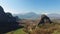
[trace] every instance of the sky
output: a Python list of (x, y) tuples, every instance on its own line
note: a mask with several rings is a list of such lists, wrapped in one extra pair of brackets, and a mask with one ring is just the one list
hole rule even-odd
[(56, 13), (60, 14), (60, 0), (0, 0), (0, 6), (2, 6), (5, 12), (9, 12), (13, 14), (22, 14), (30, 12), (34, 12), (38, 14), (46, 13), (47, 14)]

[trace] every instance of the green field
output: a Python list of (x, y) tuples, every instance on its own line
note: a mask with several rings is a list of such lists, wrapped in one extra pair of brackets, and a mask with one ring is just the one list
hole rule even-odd
[(19, 29), (15, 31), (9, 32), (6, 34), (27, 34), (23, 31), (23, 27), (22, 29)]

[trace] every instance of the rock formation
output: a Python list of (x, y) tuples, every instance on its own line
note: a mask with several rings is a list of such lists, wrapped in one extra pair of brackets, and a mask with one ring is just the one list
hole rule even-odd
[(48, 23), (52, 23), (52, 22), (49, 17), (45, 15), (41, 15), (41, 19), (38, 25)]
[[(16, 23), (16, 18), (11, 15), (13, 14), (9, 13), (5, 13), (3, 8), (0, 6), (0, 34), (3, 33), (4, 33), (17, 29), (19, 27), (17, 21)], [(7, 8), (7, 10), (8, 10), (8, 9)]]

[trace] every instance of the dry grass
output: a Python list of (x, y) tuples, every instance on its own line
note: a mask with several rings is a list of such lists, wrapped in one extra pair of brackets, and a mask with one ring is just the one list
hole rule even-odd
[[(25, 20), (21, 22), (24, 23), (25, 23), (24, 28), (22, 30), (18, 31), (15, 32), (18, 32), (20, 34), (19, 32), (22, 31), (24, 31), (20, 33), (26, 32), (24, 33), (28, 34), (26, 33), (31, 34), (60, 34), (60, 23), (56, 22), (55, 24), (55, 22), (51, 24), (47, 23), (43, 25), (38, 25), (40, 26), (36, 25), (39, 23), (39, 20), (31, 21), (33, 20)], [(16, 33), (16, 34), (17, 34), (18, 33)]]
[(51, 34), (55, 32), (56, 30), (60, 30), (60, 24), (56, 23), (51, 23), (53, 24), (48, 24), (37, 26), (33, 29), (31, 28), (33, 27), (31, 26), (35, 27), (32, 25), (32, 26), (31, 25), (29, 29), (28, 28), (24, 31), (30, 34)]

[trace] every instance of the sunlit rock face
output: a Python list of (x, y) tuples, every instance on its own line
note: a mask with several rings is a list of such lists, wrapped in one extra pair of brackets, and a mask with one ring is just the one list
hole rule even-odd
[(48, 23), (52, 23), (52, 22), (49, 17), (43, 14), (42, 16), (41, 14), (41, 19), (38, 25)]

